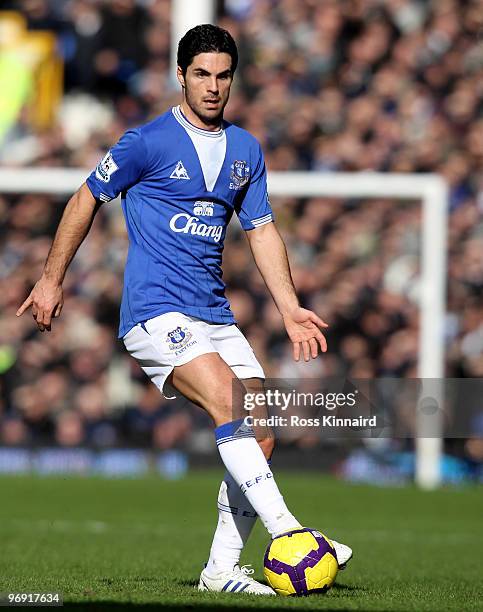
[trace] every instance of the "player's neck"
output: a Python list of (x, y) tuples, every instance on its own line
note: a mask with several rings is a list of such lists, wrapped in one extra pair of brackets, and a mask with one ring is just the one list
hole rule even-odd
[(211, 123), (207, 124), (196, 114), (186, 102), (184, 99), (180, 106), (181, 111), (185, 118), (193, 125), (198, 128), (209, 131), (215, 132), (219, 131), (222, 127), (223, 122), (223, 118), (222, 114), (217, 120), (216, 123)]

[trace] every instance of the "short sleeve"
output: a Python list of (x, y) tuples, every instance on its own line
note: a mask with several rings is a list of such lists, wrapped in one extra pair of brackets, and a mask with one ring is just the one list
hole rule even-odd
[(248, 187), (242, 197), (242, 201), (236, 209), (242, 228), (247, 231), (273, 221), (273, 213), (268, 196), (267, 183), (267, 174), (263, 154), (260, 145), (257, 146), (256, 157), (252, 174), (251, 175)]
[(146, 148), (142, 136), (137, 129), (126, 132), (115, 146), (111, 148), (90, 175), (86, 182), (91, 192), (96, 199), (105, 202), (112, 200), (139, 180), (145, 167), (146, 161)]

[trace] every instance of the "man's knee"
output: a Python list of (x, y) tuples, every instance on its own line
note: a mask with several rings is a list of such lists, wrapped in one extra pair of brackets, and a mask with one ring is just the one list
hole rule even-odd
[(225, 422), (234, 421), (244, 416), (242, 406), (244, 391), (243, 385), (235, 378), (231, 378), (230, 380), (226, 380), (213, 389), (213, 392), (209, 398), (207, 409), (215, 413), (221, 419)]

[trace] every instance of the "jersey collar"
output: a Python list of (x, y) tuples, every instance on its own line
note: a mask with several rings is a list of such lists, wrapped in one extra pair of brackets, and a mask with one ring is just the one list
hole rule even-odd
[(213, 138), (218, 138), (223, 135), (224, 131), (222, 127), (219, 131), (211, 131), (196, 127), (185, 117), (181, 110), (179, 105), (172, 108), (172, 112), (175, 118), (184, 128), (194, 132), (200, 135)]

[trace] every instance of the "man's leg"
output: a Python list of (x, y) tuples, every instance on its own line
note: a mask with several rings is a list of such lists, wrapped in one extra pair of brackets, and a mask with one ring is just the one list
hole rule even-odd
[(263, 452), (256, 440), (254, 431), (243, 426), (242, 419), (235, 417), (242, 414), (242, 403), (245, 390), (242, 384), (218, 354), (211, 353), (197, 357), (186, 364), (174, 368), (171, 378), (171, 384), (186, 397), (206, 410), (214, 420), (216, 428), (215, 433), (220, 455), (228, 471), (266, 527), (272, 537), (301, 526), (288, 509), (276, 484)]
[[(210, 553), (210, 558), (206, 568), (208, 575), (231, 570), (238, 564), (242, 550), (254, 526), (259, 510), (235, 476), (228, 471), (220, 487), (218, 499), (219, 518)], [(255, 393), (264, 392), (263, 381), (259, 379), (246, 379), (239, 382), (228, 367), (231, 384), (244, 383), (238, 387), (240, 396), (231, 400), (239, 404), (238, 409), (234, 408), (235, 416), (240, 416), (240, 409), (244, 391)], [(275, 485), (281, 504), (271, 509), (286, 511), (286, 522), (283, 527), (275, 522), (271, 523), (263, 522), (273, 537), (294, 528), (298, 524), (295, 519), (288, 511), (279, 492)], [(256, 439), (264, 457), (268, 462), (274, 449), (274, 439), (272, 431), (267, 427), (254, 427)], [(352, 557), (352, 549), (332, 539), (336, 551), (340, 569), (344, 569)], [(217, 397), (222, 398), (222, 390), (218, 387), (226, 373), (226, 368), (222, 367), (223, 375), (214, 379)], [(200, 357), (214, 357), (214, 366), (220, 361), (223, 367), (227, 365), (216, 353)], [(211, 363), (199, 363), (194, 368), (200, 367), (200, 375), (206, 367), (206, 375), (211, 368)], [(267, 417), (266, 411), (263, 407), (260, 414), (250, 413), (256, 417)], [(224, 427), (223, 423), (216, 431), (223, 431)], [(212, 405), (221, 408), (214, 399)], [(201, 406), (201, 400), (192, 398)], [(263, 496), (258, 501), (261, 505), (264, 501)], [(264, 468), (271, 472), (267, 464)], [(258, 484), (256, 476), (254, 485)], [(229, 418), (234, 416), (232, 411)], [(245, 459), (241, 456), (241, 463)], [(279, 532), (275, 531), (278, 526)]]
[[(226, 438), (232, 438), (234, 442), (246, 442), (247, 438), (238, 435), (226, 436), (219, 428), (231, 423), (232, 430), (234, 417), (241, 415), (243, 392), (240, 395), (237, 415), (232, 415), (232, 407), (237, 404), (232, 399), (232, 384), (239, 390), (244, 388), (227, 363), (243, 378), (245, 373), (252, 376), (263, 377), (263, 370), (259, 367), (240, 367), (236, 365), (243, 351), (243, 343), (236, 345), (236, 351), (233, 342), (230, 346), (235, 355), (235, 362), (226, 347), (226, 326), (222, 326), (221, 333), (222, 337), (210, 339), (203, 328), (190, 318), (180, 313), (167, 313), (149, 321), (143, 326), (135, 326), (123, 339), (127, 350), (137, 361), (156, 386), (163, 392), (166, 381), (166, 370), (170, 371), (169, 382), (174, 383), (182, 393), (197, 404), (207, 409), (218, 427), (217, 432), (220, 443), (223, 434), (223, 446), (238, 446), (228, 442)], [(260, 594), (275, 594), (271, 589), (244, 576), (239, 569), (232, 571), (229, 579), (221, 585), (223, 571), (217, 580), (209, 580), (206, 586), (204, 572), (200, 580), (200, 588), (215, 591), (220, 590), (241, 591)], [(185, 364), (177, 365), (173, 347), (165, 342), (166, 332), (179, 326), (196, 338), (193, 346), (182, 356), (189, 361)], [(230, 467), (234, 460), (225, 460), (220, 445), (220, 452), (229, 471), (235, 476), (236, 487), (231, 487), (237, 494), (241, 493), (239, 485), (241, 480), (232, 473), (237, 466), (236, 455), (233, 469)], [(252, 440), (263, 462), (262, 472), (267, 467), (263, 454), (253, 437)], [(238, 458), (252, 455), (253, 446), (247, 453), (245, 449), (237, 449)], [(242, 363), (249, 363), (250, 350)], [(246, 525), (243, 538), (248, 537), (249, 530)], [(279, 499), (283, 501), (275, 484), (275, 489)], [(260, 489), (260, 483), (255, 476), (257, 489)], [(239, 432), (247, 436), (249, 432)], [(287, 510), (285, 515), (291, 517)], [(225, 588), (229, 581), (231, 586)], [(213, 340), (221, 340), (218, 344)], [(231, 338), (235, 344), (236, 338)]]
[[(239, 563), (241, 553), (252, 531), (257, 519), (257, 514), (231, 475), (227, 472), (220, 486), (218, 497), (218, 521), (214, 536), (206, 569), (209, 574), (215, 574), (221, 571), (230, 570)], [(260, 431), (255, 431), (257, 441), (267, 461), (271, 458), (274, 446), (274, 438), (269, 429), (265, 428)], [(262, 379), (242, 379), (243, 385), (248, 392), (261, 394), (264, 390)]]

